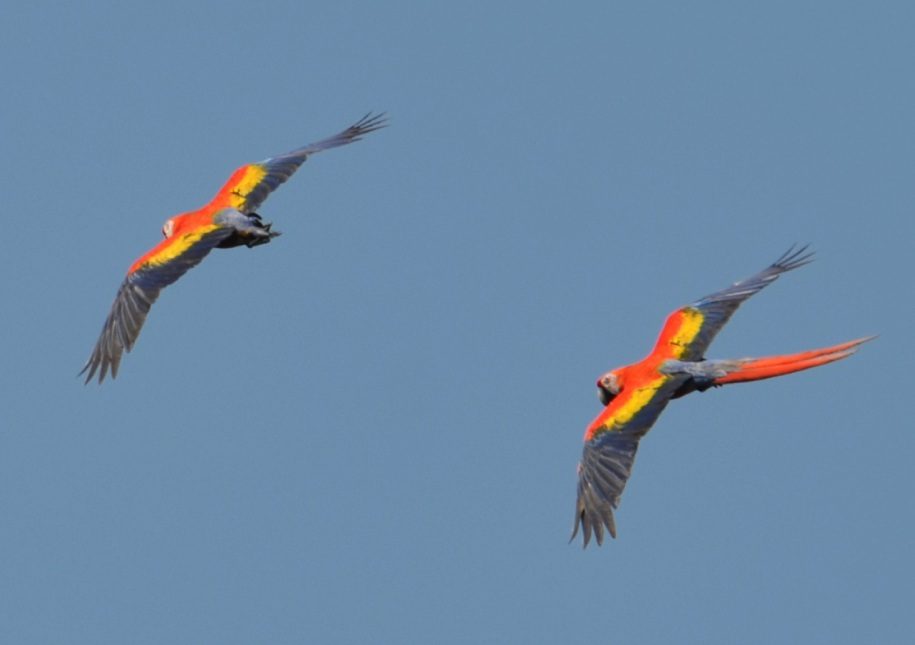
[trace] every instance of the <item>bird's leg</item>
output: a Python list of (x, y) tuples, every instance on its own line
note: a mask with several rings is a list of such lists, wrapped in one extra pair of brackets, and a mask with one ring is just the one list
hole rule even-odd
[(217, 224), (230, 227), (235, 230), (232, 234), (217, 245), (220, 248), (231, 248), (243, 245), (249, 248), (267, 243), (273, 238), (279, 236), (279, 232), (272, 230), (272, 224), (264, 221), (258, 213), (244, 214), (239, 211), (231, 209), (227, 209), (218, 214), (215, 220)]
[(715, 360), (683, 361), (671, 359), (664, 362), (659, 370), (663, 373), (670, 375), (684, 375), (689, 376), (674, 393), (671, 398), (676, 399), (696, 391), (703, 392), (710, 388), (720, 385), (715, 379), (722, 377), (739, 368), (741, 364), (741, 360)]
[(249, 249), (259, 245), (267, 243), (274, 237), (280, 236), (280, 232), (270, 230), (272, 227), (272, 222), (264, 222), (261, 216), (255, 212), (248, 214), (249, 222), (252, 228), (247, 231), (250, 235), (245, 244)]

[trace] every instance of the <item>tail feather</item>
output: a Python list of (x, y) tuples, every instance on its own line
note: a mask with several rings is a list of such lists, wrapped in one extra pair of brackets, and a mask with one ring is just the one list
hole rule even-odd
[(714, 379), (713, 385), (719, 385), (760, 380), (805, 370), (843, 359), (855, 353), (860, 345), (876, 337), (870, 336), (828, 347), (793, 354), (742, 360), (737, 368), (724, 375)]

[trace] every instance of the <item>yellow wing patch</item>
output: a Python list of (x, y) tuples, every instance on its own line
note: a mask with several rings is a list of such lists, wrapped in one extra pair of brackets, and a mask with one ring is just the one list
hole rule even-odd
[(620, 406), (616, 409), (611, 417), (605, 420), (605, 427), (621, 426), (627, 423), (641, 410), (649, 403), (659, 389), (667, 380), (667, 376), (661, 376), (642, 386), (634, 389), (628, 399)]
[(584, 441), (589, 441), (599, 435), (609, 431), (618, 431), (625, 427), (638, 413), (651, 403), (657, 392), (667, 381), (668, 377), (664, 375), (660, 375), (645, 384), (630, 390), (624, 389), (622, 393), (602, 411), (600, 415), (590, 424), (585, 433)]
[(229, 197), (229, 204), (234, 208), (241, 209), (244, 205), (248, 196), (267, 175), (267, 171), (262, 165), (252, 164), (243, 168), (241, 175), (237, 180), (231, 190)]
[(164, 246), (155, 253), (146, 258), (145, 264), (149, 266), (161, 266), (179, 257), (201, 240), (207, 234), (220, 228), (221, 227), (215, 224), (198, 227), (192, 231), (174, 236), (167, 241), (171, 243)]
[(688, 349), (690, 344), (700, 332), (705, 318), (701, 311), (694, 308), (690, 307), (681, 310), (679, 324), (675, 333), (669, 341), (669, 344), (675, 347), (674, 352), (676, 358), (682, 357)]

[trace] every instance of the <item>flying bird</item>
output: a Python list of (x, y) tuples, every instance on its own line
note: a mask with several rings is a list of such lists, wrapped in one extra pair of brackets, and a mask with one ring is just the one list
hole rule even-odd
[(238, 168), (210, 202), (201, 209), (176, 215), (165, 222), (162, 231), (165, 239), (135, 261), (130, 267), (118, 291), (97, 343), (80, 374), (86, 373), (85, 384), (97, 376), (100, 384), (109, 372), (112, 378), (116, 377), (123, 353), (130, 351), (135, 344), (150, 308), (163, 288), (171, 284), (200, 262), (213, 248), (230, 248), (243, 245), (249, 248), (268, 243), (279, 234), (256, 211), (272, 191), (286, 181), (312, 154), (357, 141), (364, 135), (384, 127), (387, 123), (384, 114), (376, 115), (369, 113), (350, 127), (335, 135), (284, 154)]
[(713, 339), (743, 302), (773, 282), (782, 274), (811, 262), (814, 254), (805, 247), (796, 250), (792, 247), (770, 266), (753, 276), (670, 313), (651, 353), (639, 362), (609, 371), (597, 379), (598, 396), (605, 407), (586, 429), (582, 459), (578, 467), (577, 503), (571, 542), (581, 528), (585, 548), (593, 534), (598, 544), (602, 544), (605, 530), (616, 538), (614, 515), (632, 468), (640, 439), (649, 431), (670, 400), (692, 393), (727, 384), (760, 380), (808, 369), (849, 357), (863, 343), (874, 337), (867, 337), (824, 348), (787, 355), (758, 358), (707, 360), (705, 354)]

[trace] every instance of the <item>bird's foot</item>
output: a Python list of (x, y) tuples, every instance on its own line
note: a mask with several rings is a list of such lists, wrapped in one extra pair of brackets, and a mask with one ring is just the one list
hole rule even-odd
[(249, 232), (250, 237), (246, 240), (245, 245), (250, 248), (267, 243), (273, 238), (279, 236), (281, 233), (277, 231), (272, 231), (272, 222), (265, 222), (258, 213), (253, 212), (248, 214), (249, 222), (253, 228)]

